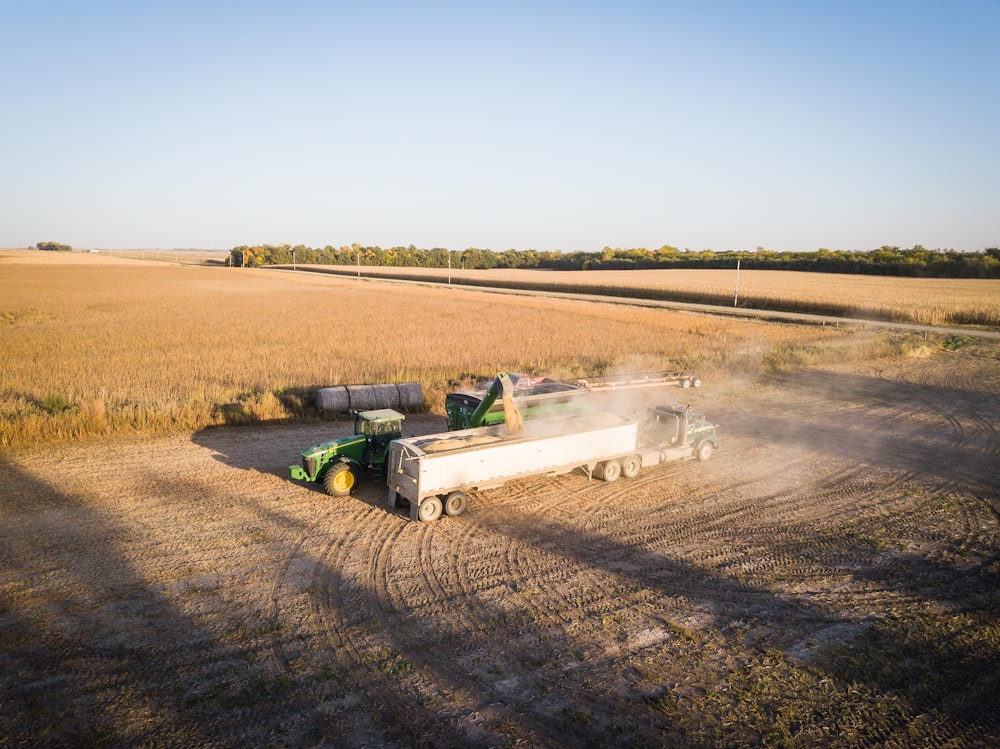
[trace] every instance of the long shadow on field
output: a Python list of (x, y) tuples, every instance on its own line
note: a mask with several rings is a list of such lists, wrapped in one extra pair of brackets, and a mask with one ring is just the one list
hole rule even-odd
[(190, 683), (184, 673), (209, 660), (219, 665), (214, 688), (221, 690), (229, 677), (239, 672), (238, 655), (174, 606), (159, 588), (136, 573), (126, 551), (133, 529), (122, 527), (78, 498), (37, 479), (0, 458), (0, 562), (3, 574), (0, 598), (0, 736), (12, 745), (77, 746), (106, 745), (205, 745), (217, 738), (217, 726), (200, 720), (197, 697), (210, 685)]
[[(714, 630), (729, 639), (738, 648), (762, 651), (775, 646), (792, 654), (815, 634), (834, 631), (842, 624), (859, 636), (827, 650), (824, 657), (812, 663), (848, 683), (865, 683), (877, 693), (895, 695), (911, 703), (914, 716), (936, 710), (954, 722), (957, 733), (996, 736), (1000, 698), (1000, 649), (996, 645), (995, 628), (1000, 616), (1000, 597), (996, 594), (997, 570), (982, 575), (913, 556), (899, 556), (891, 567), (882, 568), (876, 563), (859, 574), (887, 589), (900, 589), (965, 607), (962, 613), (949, 612), (934, 620), (918, 613), (911, 619), (893, 614), (887, 621), (879, 620), (858, 628), (834, 612), (812, 605), (803, 597), (775, 593), (719, 575), (690, 563), (563, 524), (542, 519), (511, 516), (505, 532), (519, 541), (567, 557), (577, 565), (611, 571), (630, 579), (635, 589), (656, 591), (667, 600), (676, 596), (685, 604), (712, 613)], [(754, 621), (746, 639), (740, 634), (742, 622)], [(775, 548), (779, 559), (788, 549)], [(754, 632), (766, 633), (755, 643)], [(968, 595), (966, 600), (956, 600), (956, 595)]]
[(301, 450), (324, 441), (349, 435), (354, 430), (350, 422), (322, 422), (321, 424), (299, 425), (282, 424), (243, 426), (212, 426), (195, 431), (192, 435), (192, 442), (211, 451), (216, 460), (230, 467), (287, 477), (287, 466), (298, 462)]

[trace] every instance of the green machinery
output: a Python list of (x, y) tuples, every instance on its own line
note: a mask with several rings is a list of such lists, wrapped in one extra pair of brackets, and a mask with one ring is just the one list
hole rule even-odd
[[(519, 412), (525, 418), (536, 418), (578, 411), (587, 405), (588, 391), (581, 387), (545, 378), (534, 378), (523, 375), (501, 375), (509, 380), (508, 393), (516, 399)], [(448, 430), (458, 430), (492, 425), (507, 421), (506, 404), (496, 403), (495, 381), (490, 389), (454, 392), (446, 395), (445, 406)]]
[[(404, 416), (392, 408), (354, 412), (354, 435), (325, 442), (306, 449), (301, 454), (301, 464), (289, 465), (290, 478), (312, 482), (322, 482), (328, 494), (335, 496), (346, 496), (351, 494), (362, 475), (369, 472), (374, 480), (381, 480), (384, 476), (384, 468), (390, 442), (401, 437)], [(512, 399), (513, 387), (510, 377), (501, 372), (469, 416), (474, 426), (482, 425), (486, 414), (498, 399), (502, 399), (508, 431), (513, 434), (520, 431), (520, 416)]]
[(351, 494), (362, 474), (368, 471), (376, 480), (384, 476), (384, 465), (390, 442), (400, 437), (405, 416), (391, 408), (357, 412), (354, 416), (354, 435), (325, 442), (309, 448), (301, 453), (301, 464), (289, 465), (289, 471), (292, 478), (312, 482), (322, 482), (328, 494), (335, 496), (346, 496)]

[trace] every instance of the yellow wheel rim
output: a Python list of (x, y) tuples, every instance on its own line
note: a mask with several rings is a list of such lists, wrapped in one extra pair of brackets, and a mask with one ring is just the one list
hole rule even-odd
[(332, 482), (335, 490), (339, 492), (348, 492), (354, 486), (354, 477), (350, 470), (343, 470), (334, 475)]

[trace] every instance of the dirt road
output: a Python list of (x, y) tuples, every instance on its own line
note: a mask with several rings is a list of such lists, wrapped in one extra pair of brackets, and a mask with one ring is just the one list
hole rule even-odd
[[(467, 514), (423, 525), (385, 507), (383, 492), (368, 484), (353, 498), (337, 500), (287, 479), (286, 465), (307, 445), (349, 432), (346, 422), (294, 427), (220, 428), (181, 437), (120, 441), (17, 452), (0, 460), (0, 745), (580, 746), (813, 744), (986, 746), (1000, 742), (1000, 348), (987, 343), (956, 352), (712, 384), (682, 395), (720, 424), (722, 446), (711, 461), (664, 465), (609, 484), (577, 474), (531, 479), (472, 496)], [(409, 417), (407, 435), (442, 430), (442, 418)], [(677, 389), (659, 392), (660, 400), (678, 399)]]

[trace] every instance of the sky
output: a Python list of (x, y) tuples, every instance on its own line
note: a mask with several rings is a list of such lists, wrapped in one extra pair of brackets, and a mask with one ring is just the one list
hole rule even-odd
[(80, 248), (227, 248), (255, 244), (403, 246), (597, 252), (605, 247), (799, 251), (873, 249), (883, 245), (978, 251), (1000, 243), (1000, 0), (888, 0), (689, 2), (541, 2), (305, 2), (0, 0), (0, 247), (25, 247), (50, 240)]

